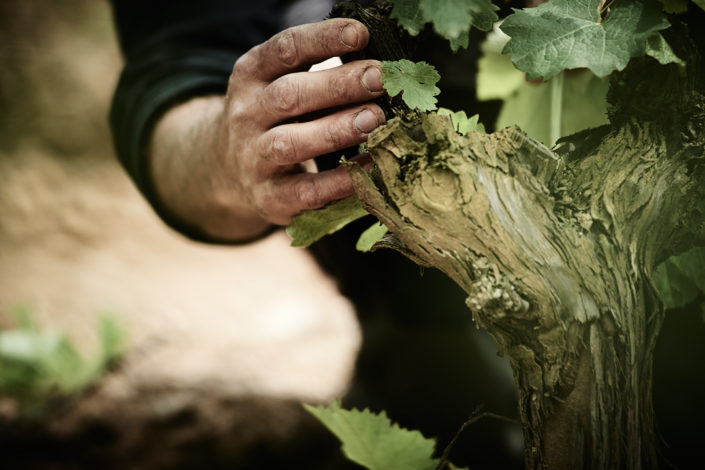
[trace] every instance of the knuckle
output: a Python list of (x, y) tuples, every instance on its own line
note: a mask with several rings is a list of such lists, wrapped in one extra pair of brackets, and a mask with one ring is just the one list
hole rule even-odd
[(253, 192), (251, 202), (253, 206), (259, 214), (269, 217), (271, 213), (274, 206), (274, 198), (271, 189), (264, 183), (258, 190)]
[(328, 81), (328, 95), (342, 102), (347, 103), (355, 101), (357, 90), (354, 81), (351, 81), (351, 73), (339, 73), (332, 76), (331, 80)]
[(274, 49), (276, 52), (280, 61), (288, 66), (294, 65), (297, 61), (298, 57), (298, 53), (296, 43), (296, 37), (295, 32), (291, 29), (287, 29), (279, 34), (276, 38), (275, 47)]
[(240, 77), (249, 75), (253, 75), (258, 68), (258, 62), (256, 58), (256, 54), (257, 50), (260, 46), (257, 46), (246, 53), (240, 56), (235, 62), (232, 75), (236, 77)]
[(295, 161), (296, 157), (296, 150), (291, 133), (281, 130), (274, 129), (269, 131), (270, 135), (269, 144), (267, 151), (266, 159), (280, 164), (284, 164), (290, 162)]
[(346, 134), (346, 130), (339, 122), (335, 122), (325, 127), (325, 137), (329, 145), (336, 150), (342, 149), (348, 146), (349, 144)]
[(293, 113), (298, 109), (300, 101), (300, 89), (297, 81), (287, 76), (280, 78), (268, 85), (267, 101), (276, 111), (288, 114)]
[(249, 116), (248, 107), (239, 101), (235, 100), (231, 102), (228, 110), (229, 122), (232, 129), (237, 129), (242, 123), (247, 121)]
[(315, 179), (311, 178), (302, 178), (296, 183), (295, 190), (295, 196), (299, 202), (303, 210), (308, 210), (318, 208), (321, 204), (321, 198), (320, 189)]

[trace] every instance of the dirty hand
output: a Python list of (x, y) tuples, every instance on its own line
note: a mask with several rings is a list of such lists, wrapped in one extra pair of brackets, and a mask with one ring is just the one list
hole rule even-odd
[[(212, 237), (227, 239), (246, 239), (264, 231), (271, 224), (287, 224), (299, 211), (321, 207), (329, 202), (353, 194), (352, 182), (343, 167), (318, 173), (309, 165), (312, 158), (365, 142), (369, 132), (385, 121), (382, 109), (369, 101), (382, 95), (379, 62), (372, 60), (355, 61), (334, 68), (312, 72), (306, 71), (312, 64), (364, 48), (369, 38), (368, 31), (361, 23), (347, 19), (332, 19), (285, 30), (241, 56), (234, 65), (225, 97), (209, 97), (201, 109), (190, 103), (163, 119), (157, 127), (152, 145), (152, 169), (159, 196), (175, 214)], [(211, 137), (205, 140), (206, 149), (187, 142), (191, 149), (161, 144), (179, 134), (190, 133), (182, 121), (197, 120), (199, 113), (214, 116)], [(173, 151), (185, 153), (193, 151), (200, 154), (189, 168), (181, 171), (184, 185), (180, 185)], [(204, 123), (201, 118), (201, 125), (190, 128), (191, 140), (198, 140)], [(170, 148), (171, 155), (162, 155), (164, 148)]]

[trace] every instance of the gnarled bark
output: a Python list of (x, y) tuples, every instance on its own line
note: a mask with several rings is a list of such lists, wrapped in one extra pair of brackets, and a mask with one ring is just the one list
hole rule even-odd
[[(691, 56), (688, 75), (681, 75), (675, 66), (663, 67), (648, 59), (636, 61), (613, 82), (611, 124), (564, 139), (553, 152), (513, 127), (488, 135), (472, 133), (466, 137), (456, 134), (448, 118), (433, 114), (393, 120), (369, 136), (368, 148), (376, 164), (370, 175), (354, 164), (348, 165), (357, 193), (370, 211), (389, 227), (391, 235), (377, 245), (397, 249), (418, 263), (442, 270), (464, 289), (475, 320), (493, 336), (512, 364), (519, 389), (527, 468), (654, 468), (656, 461), (651, 385), (653, 352), (664, 311), (649, 277), (658, 261), (703, 240), (705, 217), (705, 139), (700, 131), (705, 118), (699, 63)], [(672, 93), (664, 97), (658, 84), (667, 82)], [(648, 85), (639, 79), (649, 73)]]

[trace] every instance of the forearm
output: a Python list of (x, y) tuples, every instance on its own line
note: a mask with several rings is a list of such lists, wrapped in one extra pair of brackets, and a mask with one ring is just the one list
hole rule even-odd
[(239, 183), (235, 179), (225, 180), (225, 172), (214, 171), (218, 156), (223, 154), (218, 137), (225, 99), (220, 95), (196, 98), (172, 108), (157, 122), (149, 148), (150, 170), (151, 178), (162, 206), (167, 212), (197, 233), (215, 241), (243, 242), (261, 235), (270, 227), (269, 223), (261, 218), (243, 198), (238, 198), (235, 189)]

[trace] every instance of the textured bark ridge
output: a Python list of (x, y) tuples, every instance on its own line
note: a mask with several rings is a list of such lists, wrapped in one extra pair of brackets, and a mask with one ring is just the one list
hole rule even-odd
[[(526, 468), (654, 468), (657, 464), (651, 393), (653, 350), (664, 312), (650, 279), (653, 268), (662, 259), (703, 241), (705, 214), (704, 98), (697, 77), (704, 75), (696, 59), (689, 56), (689, 73), (683, 76), (675, 66), (660, 66), (650, 59), (636, 61), (613, 82), (611, 125), (587, 131), (564, 140), (552, 151), (512, 127), (487, 135), (472, 133), (465, 137), (456, 134), (448, 117), (433, 114), (394, 119), (371, 135), (367, 146), (376, 164), (371, 174), (354, 164), (348, 164), (357, 192), (369, 210), (389, 227), (391, 234), (377, 245), (396, 249), (418, 263), (442, 270), (464, 289), (476, 322), (492, 335), (511, 362), (520, 392), (520, 413), (524, 428)], [(667, 82), (670, 92), (665, 97), (659, 85)]]

